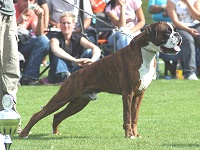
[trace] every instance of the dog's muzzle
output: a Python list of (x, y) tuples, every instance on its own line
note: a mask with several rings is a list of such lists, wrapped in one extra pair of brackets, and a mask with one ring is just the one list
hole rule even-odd
[(161, 52), (171, 54), (176, 54), (181, 50), (180, 47), (180, 46), (182, 42), (182, 38), (178, 32), (177, 32), (172, 29), (172, 33), (170, 34), (168, 39), (167, 42), (160, 47)]

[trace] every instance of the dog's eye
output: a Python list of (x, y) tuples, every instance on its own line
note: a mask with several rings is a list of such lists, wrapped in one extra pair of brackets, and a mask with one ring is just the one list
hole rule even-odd
[(169, 35), (168, 36), (172, 33), (170, 28), (166, 30), (165, 31), (165, 35)]

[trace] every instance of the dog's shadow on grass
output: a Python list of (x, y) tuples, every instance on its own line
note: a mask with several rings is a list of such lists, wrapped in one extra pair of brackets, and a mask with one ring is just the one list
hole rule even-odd
[[(63, 135), (47, 134), (32, 134), (27, 137), (29, 138), (21, 138), (16, 135), (11, 138), (15, 140), (21, 140), (19, 139), (24, 140), (30, 140), (28, 139), (33, 140), (48, 140), (46, 141), (54, 139), (56, 140), (69, 139), (87, 139), (94, 138), (93, 136), (83, 136), (75, 135), (73, 136), (69, 135), (71, 136), (67, 135)], [(112, 138), (110, 137), (98, 137), (101, 138), (105, 138), (103, 139), (108, 138)], [(120, 137), (112, 137), (115, 138), (122, 138)], [(95, 136), (96, 139), (97, 137)]]
[(21, 138), (17, 136), (13, 136), (12, 139), (19, 140), (17, 139), (27, 140), (25, 139), (29, 140), (27, 139), (34, 140), (50, 140), (55, 139), (59, 140), (66, 139), (83, 139), (92, 138), (88, 136), (70, 136), (62, 135), (48, 134), (32, 134), (27, 137), (29, 138)]

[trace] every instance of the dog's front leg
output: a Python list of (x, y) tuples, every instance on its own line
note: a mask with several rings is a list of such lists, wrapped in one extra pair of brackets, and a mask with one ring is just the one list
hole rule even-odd
[(134, 137), (132, 130), (131, 114), (132, 100), (133, 96), (132, 94), (130, 95), (123, 95), (123, 116), (124, 122), (123, 127), (125, 131), (125, 137), (128, 138), (132, 138), (133, 135)]
[(137, 127), (138, 117), (140, 107), (144, 93), (144, 92), (143, 90), (140, 94), (136, 95), (134, 95), (132, 102), (132, 112), (131, 110), (132, 114), (132, 125), (133, 133), (135, 137), (140, 137), (140, 136), (137, 131)]

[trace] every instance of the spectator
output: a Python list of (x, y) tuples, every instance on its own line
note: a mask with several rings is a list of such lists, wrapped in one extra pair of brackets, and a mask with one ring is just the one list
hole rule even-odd
[[(23, 40), (27, 38), (22, 38), (21, 39), (21, 40), (18, 45), (19, 45), (18, 49), (25, 57), (26, 62), (23, 68), (23, 72), (22, 77), (20, 81), (21, 85), (32, 85), (36, 84), (35, 81), (37, 81), (39, 77), (40, 63), (41, 65), (42, 60), (47, 52), (48, 52), (48, 46), (49, 40), (44, 34), (44, 12), (42, 8), (38, 5), (36, 3), (34, 10), (29, 9), (28, 6), (30, 4), (34, 4), (36, 0), (18, 0), (18, 3), (15, 4), (16, 14), (16, 18), (18, 26), (18, 34), (20, 30), (20, 32), (25, 32), (27, 29), (29, 33), (32, 29), (33, 33), (32, 32), (33, 36), (28, 40)], [(22, 34), (22, 37), (25, 35), (26, 34)]]
[[(134, 36), (138, 35), (141, 31), (139, 30), (142, 29), (145, 24), (145, 20), (143, 12), (141, 5), (142, 5), (142, 1), (140, 0), (110, 0), (107, 4), (105, 10), (106, 15), (110, 18), (113, 25), (116, 26), (123, 31), (124, 34), (121, 34), (121, 32), (116, 32), (110, 35), (108, 39), (108, 43), (111, 44), (115, 43), (114, 42), (114, 35), (115, 33), (116, 45), (116, 49), (118, 50), (128, 45)], [(129, 37), (130, 35), (131, 37), (131, 38)], [(128, 34), (129, 36), (126, 35)]]
[[(43, 84), (54, 83), (58, 83), (62, 82), (69, 77), (70, 74), (79, 69), (82, 67), (85, 67), (91, 64), (99, 59), (101, 51), (98, 47), (88, 40), (80, 35), (73, 32), (75, 25), (75, 15), (71, 12), (65, 12), (61, 15), (60, 20), (60, 26), (61, 32), (58, 32), (50, 41), (50, 45), (52, 53), (51, 58), (50, 68), (48, 76), (48, 78), (45, 78), (39, 81)], [(83, 49), (82, 46), (87, 49), (83, 53)]]
[[(148, 11), (151, 15), (152, 13), (152, 18), (154, 22), (161, 21), (167, 22), (171, 22), (171, 20), (167, 13), (167, 9), (166, 8), (167, 4), (167, 0), (149, 0), (148, 7)], [(176, 66), (177, 60), (180, 56), (180, 53), (176, 55), (170, 55), (157, 52), (157, 61), (159, 57), (162, 58), (165, 63), (165, 66), (167, 70), (169, 70), (173, 78), (176, 74)], [(170, 79), (172, 77), (170, 76), (165, 76), (166, 79)], [(157, 63), (157, 70), (159, 70), (158, 65)], [(174, 62), (171, 64), (170, 60)], [(159, 78), (159, 76), (157, 73), (157, 78)]]
[(200, 20), (200, 0), (168, 0), (167, 7), (168, 13), (173, 23), (178, 29), (178, 31), (182, 37), (181, 54), (182, 52), (183, 72), (184, 78), (190, 80), (198, 80), (198, 79), (195, 73), (196, 73), (196, 46), (200, 48), (200, 25), (198, 20)]
[(105, 0), (90, 0), (91, 5), (92, 9), (92, 10), (94, 14), (104, 12), (104, 7), (105, 9), (106, 4)]
[[(70, 5), (66, 2), (62, 0), (54, 1), (56, 0), (47, 0), (48, 6), (49, 6), (50, 16), (50, 25), (55, 28), (60, 29), (59, 20), (60, 15), (64, 12), (68, 11), (72, 11), (76, 16), (77, 17), (79, 12), (80, 11), (76, 8)], [(88, 34), (87, 35), (91, 42), (96, 43), (96, 34), (95, 30), (91, 25), (90, 27), (91, 23), (92, 17), (86, 13), (84, 13), (84, 32)], [(83, 10), (89, 13), (89, 14), (93, 14), (92, 11), (91, 5), (89, 0), (84, 0), (83, 6)], [(74, 0), (69, 2), (71, 3), (71, 4), (76, 6), (77, 7), (81, 6), (80, 5), (80, 0)], [(77, 33), (81, 33), (82, 30), (80, 24), (80, 20), (79, 22), (76, 26), (75, 31)]]

